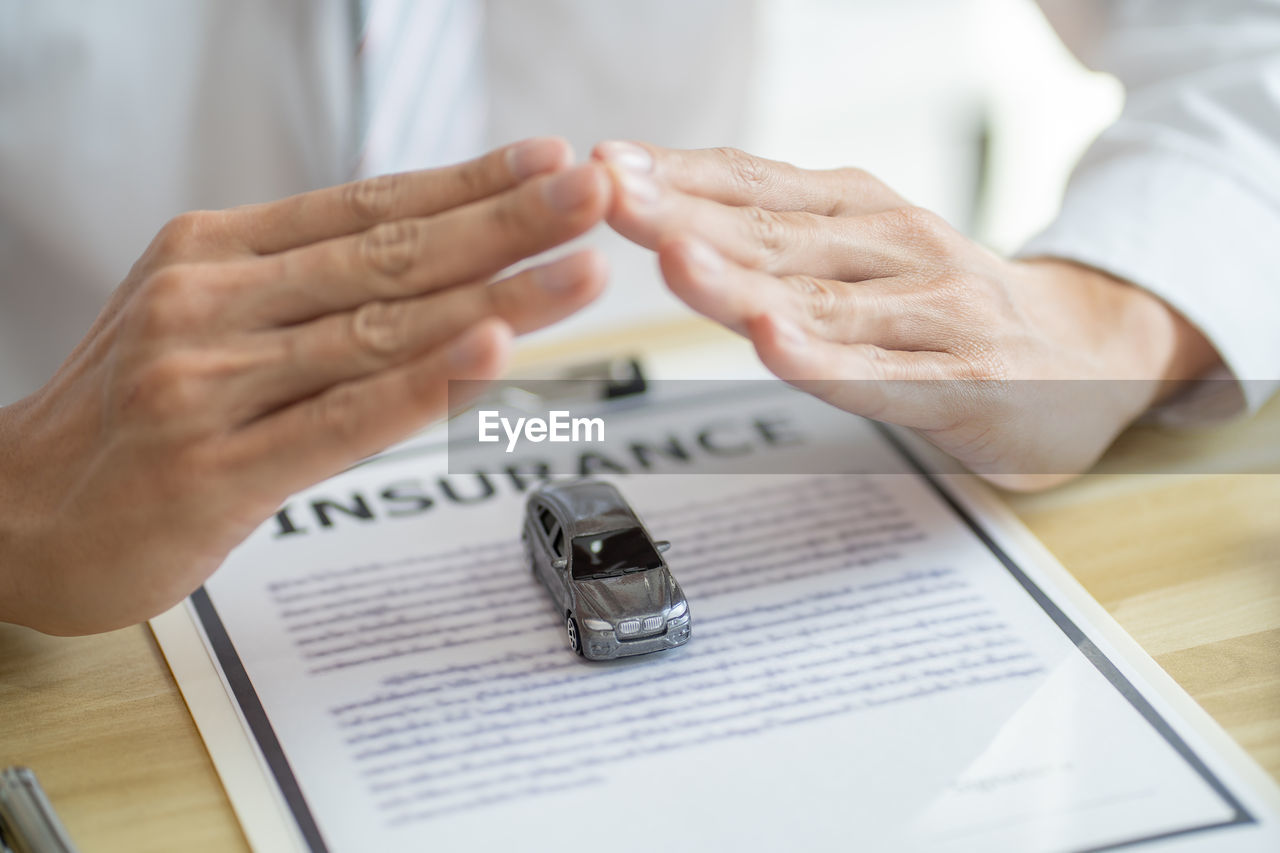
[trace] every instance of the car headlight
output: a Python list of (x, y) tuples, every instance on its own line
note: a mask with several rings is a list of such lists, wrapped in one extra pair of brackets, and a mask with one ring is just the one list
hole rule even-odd
[(583, 620), (582, 624), (587, 629), (595, 631), (609, 631), (613, 628), (612, 624), (604, 620), (592, 619), (588, 618)]
[(667, 616), (668, 619), (674, 619), (682, 616), (686, 613), (688, 608), (687, 601), (682, 600), (668, 611)]

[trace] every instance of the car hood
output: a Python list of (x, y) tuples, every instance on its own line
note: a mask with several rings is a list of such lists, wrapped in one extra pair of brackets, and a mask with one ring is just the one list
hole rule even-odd
[(663, 567), (608, 578), (575, 580), (573, 584), (577, 594), (578, 611), (584, 618), (589, 616), (615, 622), (628, 618), (648, 616), (663, 612), (672, 604), (672, 594), (673, 583), (669, 570)]

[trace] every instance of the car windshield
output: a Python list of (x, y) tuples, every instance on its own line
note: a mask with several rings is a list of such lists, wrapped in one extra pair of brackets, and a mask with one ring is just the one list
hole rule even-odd
[(641, 571), (658, 567), (662, 564), (659, 555), (641, 528), (632, 527), (593, 535), (574, 537), (573, 542), (572, 572), (575, 579), (586, 579), (612, 576), (634, 571)]

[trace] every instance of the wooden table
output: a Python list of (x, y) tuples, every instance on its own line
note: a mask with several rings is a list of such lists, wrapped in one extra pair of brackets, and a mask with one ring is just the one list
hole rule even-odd
[[(1092, 474), (1046, 494), (1010, 496), (1008, 502), (1029, 527), (1140, 644), (1272, 775), (1280, 780), (1280, 398), (1254, 417), (1209, 431), (1177, 434), (1141, 426), (1126, 433)], [(24, 764), (34, 768), (82, 851), (245, 850), (245, 842), (196, 729), (149, 630), (144, 625), (84, 638), (53, 638), (13, 626), (0, 626), (0, 765)], [(624, 351), (639, 341), (615, 336), (608, 341), (574, 344), (575, 351)], [(701, 326), (688, 324), (666, 331), (664, 340), (707, 333)], [(543, 347), (523, 359), (529, 364), (556, 357), (564, 348)], [(1116, 474), (1139, 460), (1157, 475)]]

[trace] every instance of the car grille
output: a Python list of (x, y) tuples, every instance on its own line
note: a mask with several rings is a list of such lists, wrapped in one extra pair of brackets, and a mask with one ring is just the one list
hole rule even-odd
[(664, 624), (664, 618), (660, 615), (639, 619), (629, 619), (618, 623), (618, 634), (624, 638), (631, 638), (641, 634), (650, 634), (661, 630)]

